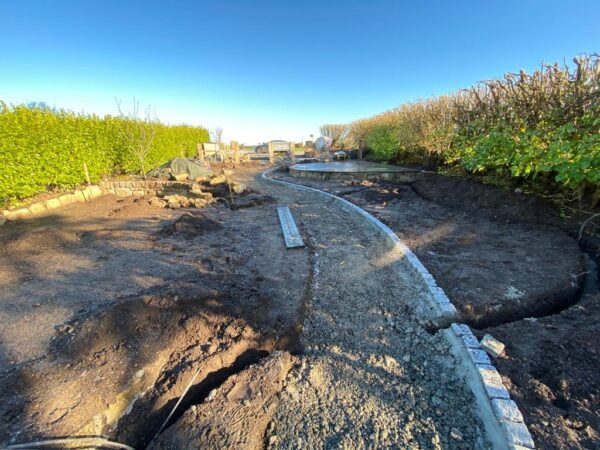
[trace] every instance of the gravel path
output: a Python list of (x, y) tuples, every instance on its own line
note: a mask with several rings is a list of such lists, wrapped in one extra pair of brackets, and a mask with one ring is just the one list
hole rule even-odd
[(419, 299), (419, 289), (401, 269), (400, 255), (393, 253), (377, 231), (354, 213), (345, 210), (336, 202), (315, 194), (257, 179), (254, 185), (290, 207), (301, 232), (312, 252), (313, 274), (311, 293), (300, 341), (304, 350), (299, 363), (289, 372), (274, 418), (269, 425), (265, 438), (269, 448), (362, 448), (385, 447), (418, 448), (488, 448), (480, 421), (474, 416), (472, 395), (465, 384), (455, 374), (455, 363), (442, 336), (429, 334), (418, 324), (410, 306)]

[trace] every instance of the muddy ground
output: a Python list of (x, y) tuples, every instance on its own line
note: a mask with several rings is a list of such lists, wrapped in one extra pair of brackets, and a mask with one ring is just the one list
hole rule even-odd
[(513, 397), (522, 410), (537, 445), (541, 448), (598, 448), (600, 440), (600, 361), (596, 345), (600, 335), (600, 309), (595, 265), (588, 259), (598, 260), (597, 236), (585, 236), (580, 246), (575, 239), (581, 219), (564, 220), (553, 206), (535, 197), (516, 193), (473, 181), (429, 174), (404, 184), (377, 182), (356, 183), (294, 179), (286, 173), (277, 173), (277, 178), (318, 188), (341, 196), (359, 205), (390, 226), (417, 255), (436, 279), (458, 309), (462, 320), (474, 327), (479, 337), (489, 332), (507, 345), (504, 355), (494, 361)]

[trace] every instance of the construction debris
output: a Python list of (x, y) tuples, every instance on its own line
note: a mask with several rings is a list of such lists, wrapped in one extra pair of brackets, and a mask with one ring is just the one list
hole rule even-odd
[(483, 349), (490, 355), (496, 358), (502, 355), (506, 346), (503, 343), (496, 339), (492, 335), (486, 334), (482, 338), (480, 343)]

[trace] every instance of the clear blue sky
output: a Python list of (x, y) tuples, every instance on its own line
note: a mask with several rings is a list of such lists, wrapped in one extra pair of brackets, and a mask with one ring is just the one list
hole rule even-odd
[(279, 138), (299, 140), (317, 132), (323, 122), (345, 122), (383, 111), (407, 101), (448, 92), (522, 68), (530, 71), (543, 62), (569, 60), (578, 53), (600, 51), (600, 1), (557, 0), (448, 1), (280, 1), (74, 0), (5, 0), (0, 3), (0, 99), (13, 103), (43, 101), (58, 107), (102, 114), (116, 114), (115, 96), (130, 104), (133, 97), (154, 107), (160, 119), (169, 123), (183, 123), (225, 128), (225, 138), (251, 143)]

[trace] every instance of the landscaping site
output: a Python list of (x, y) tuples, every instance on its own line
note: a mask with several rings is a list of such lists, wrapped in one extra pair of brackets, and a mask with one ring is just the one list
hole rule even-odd
[(0, 104), (0, 326), (0, 447), (5, 448), (101, 448), (144, 449), (226, 448), (600, 449), (600, 187), (600, 58), (584, 54), (570, 66), (547, 65), (531, 75), (514, 73), (458, 93), (404, 105), (373, 117), (321, 127), (322, 136), (309, 145), (277, 140), (253, 148), (221, 142), (221, 135), (201, 127), (171, 126), (135, 114), (99, 117), (44, 107)]

